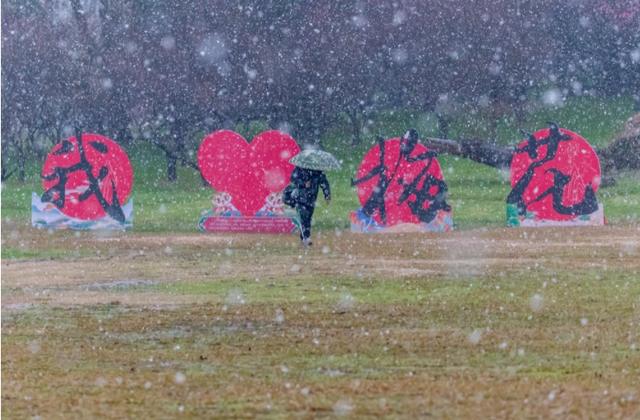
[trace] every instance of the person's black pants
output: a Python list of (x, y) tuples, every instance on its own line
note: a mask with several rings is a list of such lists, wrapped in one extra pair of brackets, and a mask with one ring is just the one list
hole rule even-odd
[(298, 204), (297, 209), (300, 218), (301, 226), (301, 230), (300, 235), (301, 239), (306, 239), (310, 237), (311, 231), (311, 225), (312, 217), (314, 212), (315, 206), (313, 206)]

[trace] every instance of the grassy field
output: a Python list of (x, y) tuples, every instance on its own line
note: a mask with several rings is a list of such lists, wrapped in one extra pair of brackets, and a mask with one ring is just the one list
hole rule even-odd
[[(12, 180), (2, 186), (2, 417), (15, 418), (325, 417), (546, 418), (640, 418), (640, 186), (637, 173), (622, 174), (616, 185), (599, 190), (609, 226), (559, 229), (504, 229), (507, 175), (487, 167), (445, 155), (440, 159), (449, 188), (457, 230), (447, 234), (356, 235), (348, 232), (348, 213), (359, 204), (348, 182), (368, 144), (338, 153), (344, 161), (343, 171), (329, 174), (335, 194), (330, 207), (320, 203), (315, 222), (315, 247), (302, 250), (293, 236), (199, 234), (194, 229), (201, 211), (209, 209), (212, 191), (202, 186), (195, 172), (182, 169), (176, 185), (165, 182), (161, 156), (139, 146), (129, 150), (136, 173), (134, 230), (127, 232), (51, 232), (31, 229), (29, 209), (31, 192), (41, 192), (36, 161), (25, 184)], [(549, 116), (542, 112), (530, 115), (532, 129), (552, 118), (600, 145), (615, 132), (631, 111), (629, 101), (608, 103), (577, 101)], [(394, 135), (413, 124), (426, 134), (433, 134), (433, 119), (407, 114), (390, 116), (385, 130)], [(484, 132), (474, 121), (459, 121), (451, 127), (461, 138)], [(507, 119), (499, 124), (500, 141), (507, 142), (515, 124)], [(330, 149), (342, 133), (336, 131), (325, 142)]]
[(2, 260), (2, 417), (173, 417), (180, 414), (200, 417), (363, 416), (521, 418), (525, 417), (630, 418), (640, 416), (640, 280), (640, 228), (636, 226), (571, 229), (472, 229), (447, 234), (368, 236), (329, 231), (320, 232), (316, 248), (304, 252), (291, 237), (272, 237), (134, 233), (105, 235), (54, 233), (5, 227), (5, 248), (30, 250), (31, 255)]

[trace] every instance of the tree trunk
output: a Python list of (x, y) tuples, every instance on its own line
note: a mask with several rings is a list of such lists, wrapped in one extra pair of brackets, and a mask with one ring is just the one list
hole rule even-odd
[(166, 154), (167, 164), (167, 179), (168, 181), (173, 183), (173, 182), (177, 181), (177, 168), (178, 160), (176, 156), (172, 154)]
[(208, 187), (209, 185), (208, 181), (205, 178), (200, 170), (198, 170), (202, 184), (203, 187)]
[(456, 141), (448, 139), (432, 138), (426, 138), (422, 140), (426, 146), (439, 153), (445, 153), (463, 157), (489, 166), (501, 168), (510, 166), (513, 151), (513, 147), (504, 147), (488, 141), (478, 140), (466, 140)]
[(615, 174), (620, 171), (627, 170), (640, 170), (640, 112), (631, 117), (626, 123), (622, 132), (618, 134), (610, 144), (601, 149), (597, 150), (599, 156), (602, 169), (606, 177), (603, 177), (603, 183), (612, 184), (615, 182)]
[(351, 146), (358, 146), (361, 142), (361, 127), (360, 122), (357, 115), (357, 111), (353, 110), (349, 110), (347, 113), (350, 122), (351, 128)]
[(21, 183), (24, 183), (26, 180), (25, 161), (22, 159), (19, 160), (18, 169), (18, 178)]
[(637, 170), (640, 169), (640, 136), (616, 139), (606, 147), (598, 150), (598, 154), (600, 158), (603, 171)]
[(116, 139), (119, 144), (124, 145), (132, 144), (133, 138), (131, 135), (130, 130), (126, 127), (122, 127), (117, 131), (117, 135)]
[(438, 135), (442, 138), (447, 138), (449, 135), (449, 122), (447, 118), (442, 114), (441, 113), (437, 113), (438, 131)]
[(15, 169), (10, 171), (6, 168), (6, 164), (3, 164), (1, 170), (1, 180), (2, 182), (6, 182), (12, 175), (15, 171)]
[[(444, 153), (462, 157), (490, 166), (498, 168), (506, 168), (510, 166), (514, 148), (510, 146), (501, 146), (491, 142), (477, 139), (456, 141), (448, 139), (430, 138), (421, 139), (425, 145), (438, 153)], [(601, 162), (604, 185), (613, 185), (616, 172), (624, 170), (640, 170), (640, 135), (618, 138), (605, 148), (596, 150)]]
[(26, 180), (26, 155), (22, 148), (18, 148), (17, 159), (17, 174), (18, 180), (23, 184)]

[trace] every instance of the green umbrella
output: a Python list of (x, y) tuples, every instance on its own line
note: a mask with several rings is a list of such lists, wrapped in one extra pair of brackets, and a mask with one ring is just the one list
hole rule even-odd
[(341, 168), (340, 162), (331, 154), (327, 152), (315, 149), (304, 149), (288, 161), (298, 167), (315, 170), (337, 170)]

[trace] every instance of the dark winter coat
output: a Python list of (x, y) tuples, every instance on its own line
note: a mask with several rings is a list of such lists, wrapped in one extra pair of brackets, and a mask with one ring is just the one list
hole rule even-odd
[(325, 174), (321, 171), (296, 167), (291, 176), (291, 182), (295, 187), (297, 191), (295, 199), (298, 204), (306, 206), (315, 206), (319, 189), (321, 187), (326, 200), (330, 200), (330, 186)]

